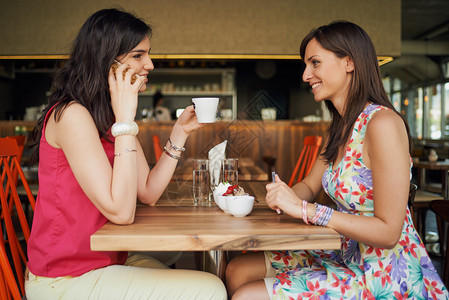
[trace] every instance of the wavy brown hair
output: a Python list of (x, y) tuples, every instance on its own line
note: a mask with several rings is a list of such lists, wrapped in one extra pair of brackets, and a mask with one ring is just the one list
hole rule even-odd
[(335, 162), (337, 158), (339, 150), (344, 146), (350, 137), (355, 122), (360, 114), (364, 109), (368, 102), (372, 102), (389, 108), (401, 117), (404, 122), (407, 131), (409, 143), (409, 150), (411, 153), (412, 142), (407, 122), (395, 109), (388, 97), (383, 86), (380, 70), (374, 46), (367, 33), (359, 26), (353, 23), (346, 21), (336, 21), (312, 30), (302, 41), (300, 47), (300, 55), (304, 60), (306, 47), (312, 39), (316, 39), (323, 48), (334, 53), (338, 58), (348, 57), (354, 63), (354, 70), (347, 97), (346, 105), (344, 111), (344, 115), (340, 115), (333, 104), (329, 99), (324, 101), (332, 117), (332, 120), (328, 130), (328, 139), (323, 155), (326, 163)]
[(132, 14), (118, 9), (103, 9), (90, 16), (83, 25), (74, 41), (69, 59), (59, 71), (54, 78), (48, 104), (43, 111), (42, 117), (38, 120), (33, 132), (35, 150), (33, 154), (33, 159), (38, 159), (39, 146), (46, 115), (51, 108), (55, 106), (54, 120), (58, 123), (65, 108), (72, 102), (76, 102), (84, 106), (90, 113), (97, 127), (100, 137), (107, 138), (106, 133), (112, 125), (115, 119), (111, 105), (108, 78), (110, 68), (114, 60), (119, 56), (127, 53), (137, 46), (145, 37), (150, 37), (152, 33), (151, 27), (143, 21)]

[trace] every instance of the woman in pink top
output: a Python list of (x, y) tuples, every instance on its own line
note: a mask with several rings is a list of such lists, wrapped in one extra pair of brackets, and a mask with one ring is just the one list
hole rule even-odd
[(128, 257), (127, 252), (94, 252), (90, 250), (89, 240), (91, 235), (108, 221), (118, 224), (130, 224), (134, 222), (136, 199), (149, 205), (155, 204), (171, 179), (186, 140), (190, 133), (200, 127), (192, 106), (187, 107), (174, 125), (165, 152), (151, 171), (137, 138), (138, 127), (134, 121), (137, 107), (138, 93), (145, 91), (149, 72), (155, 69), (149, 55), (152, 29), (141, 20), (129, 13), (115, 9), (105, 9), (95, 13), (85, 22), (74, 42), (70, 58), (55, 77), (49, 103), (35, 129), (34, 135), (38, 144), (39, 166), (39, 191), (28, 251), (29, 261), (26, 282), (27, 299), (202, 299), (226, 299), (226, 290), (218, 277), (205, 272), (167, 269), (155, 261), (136, 255)]

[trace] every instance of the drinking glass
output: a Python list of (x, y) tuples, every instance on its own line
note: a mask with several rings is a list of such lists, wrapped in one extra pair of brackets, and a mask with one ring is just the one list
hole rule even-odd
[(194, 159), (193, 164), (193, 186), (194, 206), (209, 206), (209, 188), (210, 184), (209, 173), (209, 167), (207, 159)]
[(232, 185), (238, 185), (238, 159), (236, 158), (227, 158), (229, 159), (224, 159), (222, 162), (222, 170), (223, 182), (227, 182)]

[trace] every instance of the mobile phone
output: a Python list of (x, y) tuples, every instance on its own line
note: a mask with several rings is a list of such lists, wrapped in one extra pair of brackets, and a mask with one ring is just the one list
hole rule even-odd
[[(120, 62), (114, 59), (114, 61), (111, 67), (115, 75), (116, 73), (117, 68), (122, 64)], [(140, 75), (133, 74), (131, 78), (131, 84), (132, 84), (137, 80), (137, 76), (139, 76)], [(123, 78), (125, 78), (126, 73), (128, 69), (128, 68), (123, 71)]]
[[(272, 173), (272, 182), (275, 183), (275, 178), (276, 174), (274, 170)], [(284, 212), (278, 208), (276, 210), (277, 214), (284, 214)]]

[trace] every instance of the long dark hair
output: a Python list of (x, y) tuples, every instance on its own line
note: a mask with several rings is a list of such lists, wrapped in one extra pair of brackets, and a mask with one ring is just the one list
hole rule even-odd
[(55, 105), (54, 120), (59, 121), (64, 110), (72, 101), (78, 102), (89, 111), (97, 127), (100, 137), (107, 138), (107, 132), (115, 120), (111, 105), (108, 78), (110, 68), (115, 58), (128, 52), (134, 48), (146, 37), (150, 37), (152, 33), (151, 27), (143, 21), (130, 13), (117, 9), (104, 9), (98, 11), (89, 17), (81, 28), (73, 43), (70, 57), (54, 78), (49, 102), (43, 112), (42, 117), (38, 120), (33, 132), (35, 147), (34, 158), (38, 160), (39, 145), (47, 112)]
[(327, 163), (334, 162), (337, 158), (339, 150), (345, 145), (349, 138), (352, 131), (352, 126), (369, 101), (390, 108), (400, 116), (404, 122), (407, 131), (409, 142), (409, 151), (411, 152), (412, 141), (410, 136), (409, 127), (406, 121), (395, 109), (388, 98), (382, 83), (382, 79), (374, 46), (367, 33), (359, 26), (353, 23), (346, 21), (336, 21), (312, 30), (302, 41), (300, 47), (300, 55), (304, 59), (305, 51), (308, 44), (312, 39), (316, 39), (322, 47), (332, 52), (339, 58), (349, 57), (354, 65), (354, 70), (347, 97), (346, 105), (344, 111), (344, 115), (340, 116), (333, 103), (329, 100), (324, 101), (332, 117), (332, 120), (328, 130), (328, 140), (323, 154), (324, 158)]

